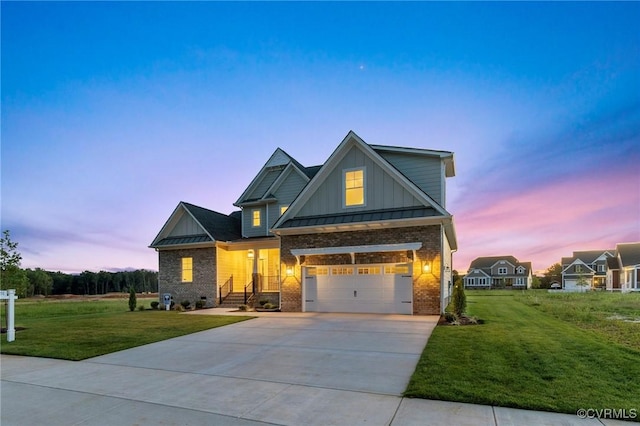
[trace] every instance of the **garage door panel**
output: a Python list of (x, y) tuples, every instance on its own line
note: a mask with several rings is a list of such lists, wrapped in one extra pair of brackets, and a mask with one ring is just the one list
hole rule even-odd
[(384, 273), (386, 266), (390, 266), (389, 270), (394, 270), (395, 263), (386, 265), (354, 265), (352, 274), (343, 273), (353, 267), (341, 265), (324, 267), (330, 273), (321, 275), (304, 274), (304, 303), (305, 311), (332, 312), (381, 313), (391, 313), (412, 314), (412, 292), (413, 288), (412, 277), (406, 274), (406, 266), (404, 276), (400, 274)]

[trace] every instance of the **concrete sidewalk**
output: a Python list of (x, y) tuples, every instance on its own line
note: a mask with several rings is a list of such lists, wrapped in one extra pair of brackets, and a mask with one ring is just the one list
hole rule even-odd
[[(393, 315), (317, 314), (277, 314), (269, 313), (252, 320), (164, 341), (78, 362), (1, 355), (0, 420), (2, 426), (19, 425), (287, 425), (599, 425), (630, 424), (626, 422), (581, 419), (574, 415), (548, 413), (450, 402), (402, 398), (402, 394), (431, 332), (436, 325), (437, 317), (414, 317)], [(210, 313), (229, 313), (222, 310), (206, 310)]]

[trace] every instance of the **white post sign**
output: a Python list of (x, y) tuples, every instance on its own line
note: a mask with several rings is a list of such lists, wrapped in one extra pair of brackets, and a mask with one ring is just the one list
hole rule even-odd
[(15, 289), (8, 290), (0, 290), (0, 300), (8, 300), (6, 312), (7, 320), (7, 342), (11, 342), (15, 340), (15, 330), (14, 313), (15, 309), (14, 302), (19, 297), (15, 295)]

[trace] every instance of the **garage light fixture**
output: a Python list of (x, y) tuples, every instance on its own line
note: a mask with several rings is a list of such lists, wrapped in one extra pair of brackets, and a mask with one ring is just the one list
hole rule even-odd
[(289, 267), (287, 267), (286, 270), (286, 275), (290, 277), (294, 275), (294, 273), (293, 268)]
[(431, 271), (431, 266), (430, 262), (426, 261), (425, 261), (423, 265), (423, 272), (426, 273), (430, 273)]
[(253, 249), (249, 249), (247, 253), (247, 255), (249, 259), (253, 259), (254, 257), (254, 251)]

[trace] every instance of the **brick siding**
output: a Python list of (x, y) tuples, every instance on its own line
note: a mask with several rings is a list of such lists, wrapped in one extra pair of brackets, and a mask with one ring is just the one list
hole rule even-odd
[[(216, 248), (199, 248), (199, 249), (159, 250), (159, 273), (158, 278), (160, 303), (164, 293), (171, 293), (174, 302), (178, 304), (185, 300), (189, 300), (193, 305), (204, 297), (206, 298), (205, 307), (212, 307), (216, 305), (217, 284), (216, 279)], [(182, 283), (182, 257), (191, 257), (193, 261), (193, 282)]]
[[(404, 263), (413, 261), (413, 313), (419, 315), (440, 315), (440, 274), (441, 256), (440, 225), (418, 227), (390, 228), (375, 230), (281, 236), (281, 271), (294, 267), (295, 273), (292, 277), (283, 276), (281, 300), (283, 311), (302, 311), (302, 289), (301, 266), (296, 264), (296, 258), (291, 253), (291, 249), (387, 244), (421, 242), (422, 246), (416, 253), (416, 259), (413, 259), (413, 251), (369, 253), (356, 253), (355, 258), (357, 264), (392, 263)], [(310, 265), (351, 264), (351, 256), (347, 254), (325, 255), (301, 256), (300, 262), (303, 266)], [(430, 272), (424, 272), (423, 266), (426, 261), (430, 264)]]

